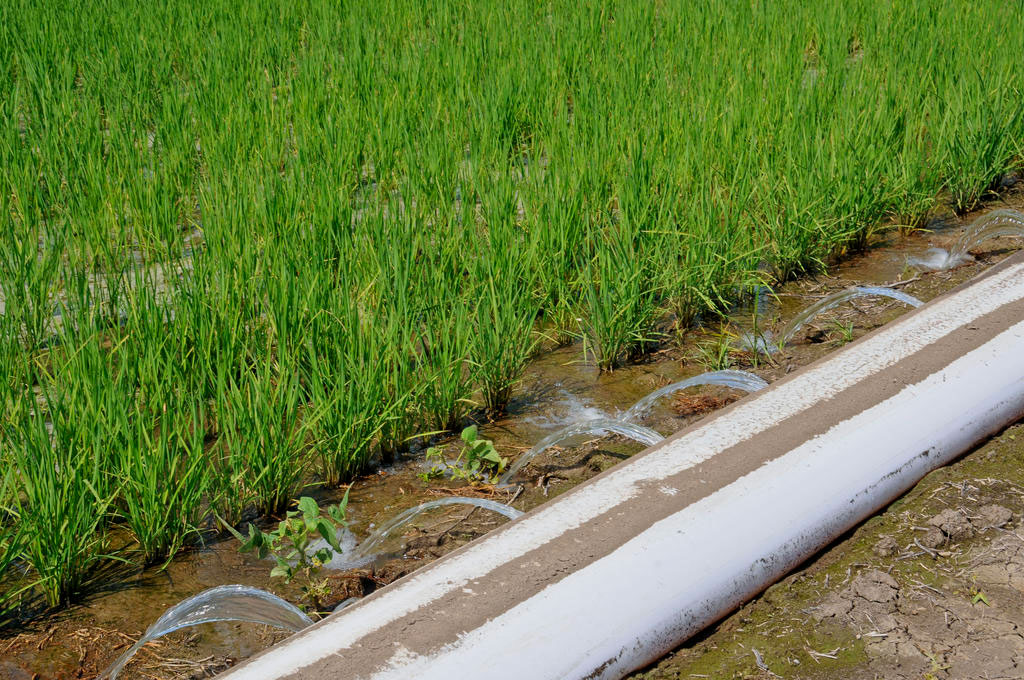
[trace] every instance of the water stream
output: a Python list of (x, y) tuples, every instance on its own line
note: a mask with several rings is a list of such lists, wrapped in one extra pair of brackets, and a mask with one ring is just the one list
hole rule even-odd
[(312, 624), (312, 620), (292, 604), (266, 591), (242, 585), (225, 585), (206, 590), (177, 604), (169, 609), (147, 629), (143, 637), (124, 653), (100, 676), (101, 680), (114, 680), (130, 659), (148, 642), (180, 629), (206, 623), (225, 621), (242, 621), (265, 624), (297, 632)]
[(889, 297), (914, 307), (918, 307), (925, 303), (915, 297), (892, 288), (869, 286), (854, 286), (829, 295), (809, 306), (783, 327), (777, 336), (766, 332), (760, 334), (744, 333), (740, 338), (739, 345), (744, 348), (766, 354), (777, 352), (783, 346), (789, 342), (802, 327), (824, 312), (841, 304), (860, 297), (877, 296)]
[(515, 519), (522, 516), (523, 512), (503, 503), (487, 499), (464, 497), (452, 497), (429, 501), (403, 511), (376, 529), (361, 542), (346, 560), (341, 561), (339, 556), (324, 565), (331, 568), (344, 569), (366, 564), (377, 556), (377, 547), (395, 530), (406, 526), (423, 513), (436, 508), (453, 505), (469, 505), (498, 513), (510, 519)]
[(656, 390), (641, 399), (621, 416), (621, 420), (626, 421), (634, 420), (645, 415), (654, 403), (665, 396), (691, 387), (703, 385), (719, 385), (751, 392), (765, 388), (769, 384), (759, 377), (749, 372), (737, 370), (719, 370), (705, 373), (676, 382)]
[(613, 432), (650, 446), (663, 440), (663, 436), (651, 429), (619, 420), (607, 418), (600, 418), (572, 424), (544, 438), (530, 449), (519, 457), (516, 461), (500, 478), (498, 484), (503, 485), (508, 483), (515, 475), (523, 467), (531, 460), (548, 448), (574, 436), (586, 434), (601, 434), (609, 432)]
[(978, 218), (971, 223), (948, 251), (941, 248), (929, 248), (923, 256), (908, 258), (908, 264), (927, 270), (944, 271), (973, 260), (969, 251), (975, 248), (984, 241), (1001, 236), (1024, 237), (1024, 213), (1011, 209), (998, 209)]

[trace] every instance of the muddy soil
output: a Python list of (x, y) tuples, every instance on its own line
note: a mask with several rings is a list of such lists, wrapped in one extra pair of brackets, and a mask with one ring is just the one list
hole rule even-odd
[[(1024, 587), (1024, 553), (1015, 529), (1024, 508), (1024, 434), (1013, 429), (992, 444), (926, 479), (916, 491), (714, 629), (635, 678), (738, 677), (1006, 677), (1024, 653), (1012, 611), (1022, 611), (1019, 586)], [(481, 426), (481, 435), (492, 440), (501, 454), (512, 459), (569, 421), (619, 414), (652, 390), (704, 371), (729, 367), (750, 370), (770, 382), (907, 312), (907, 306), (889, 299), (863, 298), (830, 311), (804, 328), (784, 350), (768, 359), (739, 351), (736, 337), (753, 326), (775, 330), (807, 305), (850, 285), (889, 285), (927, 301), (998, 262), (1022, 243), (998, 238), (975, 251), (976, 261), (949, 272), (924, 273), (907, 266), (906, 259), (932, 246), (948, 246), (975, 216), (934, 222), (929, 233), (883, 234), (866, 252), (848, 257), (828, 274), (787, 283), (759, 302), (756, 323), (753, 305), (740, 305), (726, 321), (714, 320), (689, 332), (682, 346), (661, 351), (643, 363), (600, 375), (578, 345), (548, 350), (530, 365), (506, 417)], [(0, 633), (0, 680), (96, 677), (167, 608), (203, 589), (232, 582), (266, 588), (296, 603), (303, 599), (300, 589), (269, 580), (269, 564), (238, 553), (235, 540), (220, 538), (175, 560), (164, 572), (117, 573), (81, 605), (30, 620), (19, 630)], [(544, 452), (522, 470), (511, 490), (420, 478), (425, 468), (421, 450), (356, 481), (350, 490), (349, 527), (360, 538), (404, 509), (446, 495), (474, 495), (511, 503), (521, 511), (535, 507), (641, 450), (640, 444), (615, 436), (577, 438)], [(327, 574), (330, 594), (322, 603), (323, 610), (373, 591), (507, 521), (493, 513), (456, 506), (426, 514), (386, 548), (387, 556), (364, 568)], [(218, 622), (175, 633), (145, 647), (121, 678), (207, 678), (289, 634), (250, 624)], [(695, 388), (658, 402), (641, 423), (667, 436), (743, 395), (727, 388)], [(1005, 659), (979, 675), (959, 671), (973, 653)], [(1024, 195), (1014, 193), (987, 209), (1024, 206)], [(949, 514), (928, 524), (945, 509), (962, 514), (964, 528)], [(339, 500), (336, 493), (318, 492), (320, 504)], [(718, 359), (708, 350), (725, 345)]]

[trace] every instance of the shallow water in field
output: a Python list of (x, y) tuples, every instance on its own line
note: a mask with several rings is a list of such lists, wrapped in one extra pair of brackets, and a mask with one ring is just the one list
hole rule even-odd
[[(829, 310), (800, 329), (784, 349), (767, 360), (734, 353), (729, 366), (712, 366), (696, 359), (698, 347), (750, 330), (754, 306), (738, 305), (727, 320), (709, 320), (689, 333), (684, 348), (664, 350), (643, 363), (602, 374), (583, 355), (580, 344), (544, 351), (529, 365), (506, 415), (493, 422), (481, 423), (480, 436), (493, 440), (498, 452), (512, 461), (540, 441), (571, 423), (599, 418), (618, 418), (650, 392), (709, 370), (728, 368), (750, 371), (769, 383), (908, 311), (909, 307), (891, 299), (862, 298)], [(268, 579), (269, 564), (237, 552), (236, 540), (220, 538), (174, 560), (165, 571), (115, 571), (107, 575), (105, 589), (95, 591), (84, 604), (36, 620), (30, 627), (0, 636), (0, 680), (38, 675), (39, 680), (98, 672), (135, 641), (167, 608), (207, 588), (232, 583), (267, 588), (293, 602), (301, 601), (299, 588)], [(542, 452), (517, 474), (523, 488), (493, 491), (472, 489), (448, 479), (423, 482), (423, 451), (408, 452), (392, 464), (359, 478), (349, 492), (350, 531), (360, 540), (397, 515), (424, 502), (459, 495), (486, 497), (526, 511), (645, 448), (622, 437), (594, 435), (576, 438)], [(931, 247), (951, 247), (971, 219), (933, 223), (934, 232), (883, 236), (865, 253), (851, 255), (829, 273), (784, 284), (758, 304), (758, 326), (776, 332), (811, 304), (852, 285), (886, 285), (926, 301), (981, 272), (1020, 245), (1016, 240), (999, 238), (981, 244), (972, 262), (946, 272), (921, 273), (906, 262)], [(379, 548), (389, 557), (368, 568), (331, 576), (335, 605), (366, 593), (506, 522), (506, 518), (456, 505), (423, 512), (399, 536), (391, 535)], [(222, 669), (289, 634), (250, 624), (221, 622), (179, 632), (143, 649), (120, 677), (189, 677)], [(655, 401), (640, 423), (669, 436), (744, 393), (721, 386), (700, 386)], [(309, 490), (321, 504), (339, 501), (340, 492)], [(440, 442), (454, 456), (458, 442)]]

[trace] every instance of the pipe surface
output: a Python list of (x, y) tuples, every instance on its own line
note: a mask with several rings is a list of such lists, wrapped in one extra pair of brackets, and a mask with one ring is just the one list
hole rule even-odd
[(312, 678), (449, 680), (462, 677), (525, 679), (618, 678), (653, 661), (766, 588), (851, 527), (897, 498), (929, 471), (946, 464), (1024, 413), (1024, 257), (1018, 254), (966, 284), (761, 391), (747, 397), (516, 520), (333, 615), (221, 676), (233, 680)]

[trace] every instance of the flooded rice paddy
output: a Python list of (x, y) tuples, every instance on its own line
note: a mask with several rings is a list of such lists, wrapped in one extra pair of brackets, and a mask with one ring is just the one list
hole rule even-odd
[[(736, 308), (727, 320), (713, 320), (691, 330), (682, 346), (663, 349), (643, 363), (629, 365), (610, 373), (600, 373), (577, 345), (547, 349), (532, 361), (503, 418), (481, 424), (481, 434), (513, 463), (501, 485), (470, 485), (445, 479), (424, 480), (423, 451), (415, 450), (357, 480), (349, 491), (348, 517), (354, 540), (366, 541), (353, 551), (363, 562), (327, 572), (331, 595), (325, 611), (377, 589), (507, 521), (504, 516), (452, 501), (461, 496), (482, 500), (481, 505), (508, 503), (518, 511), (527, 511), (642, 449), (646, 445), (623, 436), (584, 432), (537, 447), (572, 424), (596, 422), (605, 426), (592, 429), (608, 433), (608, 423), (633, 423), (656, 435), (667, 436), (759, 386), (756, 380), (773, 381), (908, 311), (899, 299), (868, 297), (848, 300), (793, 328), (801, 312), (853, 286), (883, 286), (926, 301), (971, 277), (1021, 246), (1004, 234), (973, 249), (973, 260), (948, 271), (929, 271), (909, 263), (937, 246), (955, 252), (967, 219), (933, 223), (933, 233), (886, 234), (865, 253), (851, 256), (826, 275), (788, 283), (753, 303)], [(295, 602), (301, 598), (297, 588), (269, 579), (269, 564), (240, 553), (234, 538), (211, 537), (206, 544), (173, 560), (165, 570), (111, 569), (82, 605), (31, 618), (25, 627), (0, 638), (0, 678), (94, 677), (132, 645), (165, 610), (204, 590), (228, 584), (267, 589)], [(146, 645), (121, 673), (122, 678), (206, 677), (282, 638), (289, 633), (249, 623), (223, 621), (181, 631)], [(653, 393), (706, 372), (741, 370), (758, 377), (738, 390), (735, 383), (696, 386), (647, 399)], [(788, 326), (794, 333), (771, 355), (750, 351), (742, 345), (742, 337), (756, 328), (779, 333)], [(677, 677), (672, 661), (642, 677)], [(381, 531), (403, 515), (416, 515), (395, 531)], [(339, 501), (340, 494), (319, 492), (320, 504)], [(687, 649), (707, 649), (710, 637)], [(848, 657), (823, 651), (821, 659)], [(753, 654), (754, 672), (765, 672)], [(1011, 205), (1020, 205), (1019, 197), (1010, 196)]]

